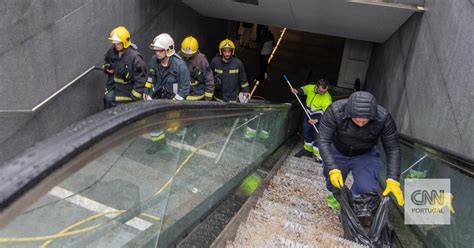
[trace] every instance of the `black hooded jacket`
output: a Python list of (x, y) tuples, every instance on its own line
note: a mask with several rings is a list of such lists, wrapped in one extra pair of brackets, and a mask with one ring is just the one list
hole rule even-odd
[[(390, 114), (382, 107), (377, 105), (375, 97), (368, 92), (358, 91), (352, 94), (348, 99), (336, 101), (327, 109), (322, 118), (320, 124), (320, 136), (318, 142), (320, 151), (322, 158), (329, 170), (338, 168), (335, 162), (331, 147), (332, 145), (341, 153), (347, 156), (356, 156), (364, 153), (372, 149), (377, 143), (380, 136), (386, 154), (387, 164), (387, 177), (399, 181), (401, 154), (396, 125)], [(351, 117), (364, 117), (369, 118), (369, 123), (362, 127), (359, 127), (352, 122)]]

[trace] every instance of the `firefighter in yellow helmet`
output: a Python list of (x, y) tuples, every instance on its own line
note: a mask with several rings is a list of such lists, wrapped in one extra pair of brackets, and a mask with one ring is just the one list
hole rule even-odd
[(107, 52), (105, 55), (104, 63), (102, 67), (104, 72), (108, 75), (105, 92), (104, 103), (106, 109), (114, 106), (118, 103), (123, 103), (140, 100), (142, 97), (145, 83), (147, 78), (146, 76), (147, 72), (145, 63), (141, 54), (137, 51), (137, 47), (131, 42), (130, 33), (125, 27), (119, 26), (111, 31), (108, 39), (113, 45)]
[(211, 62), (211, 68), (214, 73), (215, 89), (215, 99), (219, 101), (230, 102), (236, 102), (240, 91), (245, 97), (249, 97), (249, 86), (243, 63), (239, 59), (235, 57), (235, 45), (231, 40), (225, 39), (219, 43), (219, 55), (214, 58)]
[(186, 99), (189, 100), (213, 100), (214, 90), (214, 80), (212, 72), (208, 61), (205, 55), (199, 52), (198, 48), (199, 48), (197, 39), (192, 36), (188, 36), (182, 41), (181, 45), (181, 49), (179, 55), (184, 58), (185, 61), (190, 72), (191, 80), (191, 86), (189, 94)]

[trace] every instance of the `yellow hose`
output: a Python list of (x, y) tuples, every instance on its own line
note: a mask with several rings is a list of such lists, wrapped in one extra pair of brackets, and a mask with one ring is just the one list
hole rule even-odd
[[(0, 238), (0, 244), (9, 243), (24, 243), (40, 241), (46, 241), (39, 248), (46, 248), (50, 244), (56, 239), (68, 237), (91, 231), (102, 225), (99, 224), (89, 227), (73, 231), (69, 231), (75, 228), (90, 221), (94, 220), (100, 217), (111, 214), (121, 214), (127, 212), (127, 210), (113, 210), (91, 216), (85, 219), (75, 223), (67, 227), (56, 234), (52, 235), (40, 236), (35, 237), (13, 238)], [(155, 195), (159, 195), (163, 191), (171, 184), (174, 178), (179, 172), (182, 168), (199, 150), (208, 145), (224, 141), (212, 141), (204, 144), (196, 148), (180, 165), (175, 172), (175, 173), (162, 187)], [(158, 221), (161, 220), (160, 217), (144, 213), (139, 214)]]
[(34, 237), (16, 238), (0, 238), (0, 244), (5, 243), (20, 243), (29, 242), (42, 241), (59, 238), (72, 236), (80, 233), (87, 232), (96, 228), (101, 225), (99, 224), (97, 225), (86, 228), (80, 229), (75, 231), (67, 232), (67, 233), (51, 235)]
[(201, 145), (196, 148), (180, 165), (175, 172), (175, 173), (162, 187), (159, 191), (155, 193), (155, 196), (159, 195), (161, 193), (171, 184), (174, 179), (174, 178), (179, 172), (182, 168), (199, 150), (208, 145), (220, 142), (224, 142), (222, 141), (212, 141), (214, 142), (209, 142)]
[[(110, 211), (102, 213), (97, 214), (89, 217), (74, 224), (64, 229), (55, 235), (59, 235), (57, 238), (52, 238), (48, 240), (40, 246), (40, 248), (44, 248), (48, 246), (52, 241), (53, 243), (53, 239), (61, 238), (63, 236), (60, 236), (61, 235), (63, 235), (69, 231), (83, 224), (103, 216), (105, 215), (114, 214), (120, 214), (126, 212), (126, 210), (113, 210), (115, 211)], [(95, 228), (89, 230), (92, 230), (101, 225), (101, 224), (97, 225), (96, 224)]]

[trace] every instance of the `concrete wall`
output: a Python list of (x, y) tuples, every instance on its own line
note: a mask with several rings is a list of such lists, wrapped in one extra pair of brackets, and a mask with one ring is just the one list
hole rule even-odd
[(473, 61), (474, 41), (474, 10), (473, 1), (465, 0), (448, 1), (440, 0), (426, 0), (425, 5), (426, 10), (424, 14), (417, 14), (413, 16), (383, 44), (375, 45), (372, 55), (365, 89), (374, 93), (380, 104), (387, 108), (394, 116), (402, 133), (472, 158), (474, 157), (474, 65)]
[[(228, 21), (219, 20), (203, 17), (179, 1), (167, 0), (92, 0), (88, 1), (68, 0), (40, 0), (36, 1), (24, 0), (0, 0), (0, 93), (0, 110), (12, 110), (31, 109), (90, 67), (102, 63), (105, 52), (111, 45), (106, 38), (113, 28), (119, 25), (125, 25), (132, 34), (132, 42), (137, 44), (147, 63), (153, 54), (148, 45), (156, 35), (162, 32), (168, 32), (174, 37), (177, 47), (185, 36), (192, 34), (200, 40), (202, 50), (211, 57), (216, 53), (218, 42), (226, 36)], [(53, 134), (74, 122), (101, 110), (102, 106), (101, 98), (105, 76), (96, 71), (89, 74), (86, 78), (39, 111), (34, 113), (0, 113), (0, 163), (20, 152), (32, 144)]]

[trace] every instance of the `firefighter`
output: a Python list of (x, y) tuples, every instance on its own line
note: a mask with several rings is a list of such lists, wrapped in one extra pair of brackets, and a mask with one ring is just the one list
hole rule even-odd
[(148, 80), (145, 85), (144, 96), (144, 100), (157, 99), (163, 99), (184, 100), (189, 95), (190, 89), (190, 73), (184, 60), (175, 52), (174, 41), (170, 35), (166, 33), (162, 33), (154, 38), (153, 42), (150, 44), (150, 48), (154, 50), (155, 54), (151, 59), (149, 65), (149, 75)]
[(182, 41), (181, 48), (179, 55), (184, 58), (185, 61), (190, 72), (191, 79), (191, 83), (190, 92), (186, 99), (194, 101), (197, 100), (206, 100), (208, 101), (213, 100), (214, 92), (214, 80), (212, 72), (210, 68), (209, 62), (207, 61), (206, 56), (198, 51), (198, 43), (197, 39), (192, 36), (188, 36)]
[(308, 119), (306, 115), (305, 116), (303, 125), (304, 137), (304, 145), (302, 150), (295, 155), (296, 157), (300, 157), (304, 155), (310, 157), (314, 156), (316, 162), (321, 163), (322, 161), (319, 150), (317, 142), (317, 134), (313, 126), (314, 124), (318, 129), (319, 125), (319, 121), (324, 112), (330, 106), (332, 102), (332, 98), (328, 91), (329, 83), (326, 79), (319, 79), (316, 84), (309, 84), (304, 86), (297, 89), (291, 88), (292, 93), (295, 94), (306, 95), (306, 110), (312, 119)]
[(102, 67), (104, 72), (108, 75), (105, 92), (104, 103), (106, 109), (114, 106), (119, 103), (125, 103), (140, 100), (142, 97), (147, 72), (145, 63), (141, 54), (137, 51), (137, 47), (131, 43), (130, 34), (128, 30), (122, 26), (120, 26), (112, 30), (108, 39), (113, 43), (113, 47), (110, 48), (105, 55), (105, 62)]
[(213, 97), (218, 101), (229, 102), (236, 102), (240, 91), (242, 92), (244, 97), (249, 97), (249, 86), (243, 63), (239, 59), (235, 57), (235, 45), (231, 40), (225, 39), (219, 43), (219, 55), (212, 59), (211, 63), (211, 67), (214, 73), (216, 89)]
[[(185, 62), (175, 51), (174, 41), (170, 35), (166, 33), (162, 33), (154, 38), (153, 42), (150, 44), (150, 48), (155, 51), (155, 55), (151, 59), (149, 65), (149, 75), (148, 80), (145, 85), (144, 96), (143, 94), (144, 100), (159, 99), (185, 100), (189, 94), (190, 90), (190, 73)], [(153, 146), (145, 151), (149, 154), (153, 154), (157, 152), (166, 145), (166, 135), (164, 130), (160, 129), (150, 133), (151, 139), (153, 142)]]

